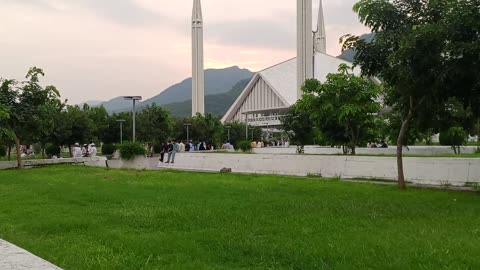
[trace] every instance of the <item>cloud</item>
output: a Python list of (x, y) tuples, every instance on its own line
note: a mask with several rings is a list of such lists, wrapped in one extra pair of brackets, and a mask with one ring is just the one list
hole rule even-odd
[(205, 37), (213, 39), (210, 41), (220, 43), (226, 45), (244, 46), (260, 48), (283, 49), (289, 49), (295, 47), (295, 26), (287, 25), (284, 23), (276, 21), (271, 21), (256, 19), (251, 20), (235, 21), (226, 21), (207, 26), (208, 30)]

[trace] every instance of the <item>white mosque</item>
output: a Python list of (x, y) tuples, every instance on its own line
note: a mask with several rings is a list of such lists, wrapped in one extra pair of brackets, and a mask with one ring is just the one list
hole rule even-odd
[[(302, 95), (300, 88), (306, 79), (314, 78), (324, 82), (328, 73), (336, 73), (340, 64), (344, 63), (351, 64), (351, 63), (327, 54), (326, 49), (326, 36), (322, 0), (320, 4), (317, 24), (315, 33), (312, 28), (312, 0), (297, 0), (297, 57), (282, 62), (256, 73), (250, 82), (222, 119), (224, 123), (233, 121), (246, 122), (250, 125), (265, 128), (273, 128), (281, 126), (280, 118)], [(354, 70), (354, 74), (359, 74), (359, 70)]]
[[(351, 63), (330, 55), (326, 54), (326, 35), (322, 0), (320, 0), (318, 19), (315, 32), (312, 28), (313, 21), (312, 16), (312, 0), (297, 0), (297, 57), (282, 62), (256, 73), (250, 82), (227, 112), (222, 119), (223, 123), (238, 121), (245, 122), (249, 125), (274, 130), (281, 127), (280, 119), (284, 113), (302, 97), (301, 87), (306, 79), (314, 78), (320, 81), (325, 81), (328, 74), (337, 72), (341, 63), (351, 64)], [(203, 61), (203, 21), (200, 0), (194, 0), (192, 19), (192, 114), (204, 113), (204, 84)], [(358, 75), (360, 70), (356, 69), (352, 72)]]

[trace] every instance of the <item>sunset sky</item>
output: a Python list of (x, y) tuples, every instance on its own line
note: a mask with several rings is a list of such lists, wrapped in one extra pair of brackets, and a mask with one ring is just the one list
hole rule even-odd
[[(42, 84), (54, 84), (71, 104), (89, 100), (107, 100), (120, 95), (141, 95), (147, 98), (154, 96), (169, 86), (191, 76), (191, 34), (190, 21), (193, 0), (0, 0), (0, 77), (21, 80), (31, 66), (41, 67), (47, 72)], [(296, 0), (202, 0), (205, 42), (205, 68), (219, 68), (235, 65), (257, 71), (295, 56), (296, 50)], [(361, 34), (369, 32), (359, 22), (352, 10), (355, 0), (324, 0), (328, 53), (335, 56), (340, 55), (339, 37), (345, 34)], [(315, 22), (319, 0), (313, 0)]]

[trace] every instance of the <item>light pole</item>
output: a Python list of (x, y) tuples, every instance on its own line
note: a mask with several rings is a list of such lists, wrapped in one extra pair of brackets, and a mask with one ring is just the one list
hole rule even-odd
[(187, 132), (187, 143), (189, 143), (189, 127), (192, 125), (190, 124), (184, 124), (185, 128), (186, 126)]
[(253, 132), (255, 128), (250, 128), (251, 132), (251, 135), (252, 140), (253, 142), (254, 138)]
[(266, 140), (270, 139), (269, 138), (269, 132), (270, 134), (269, 128), (269, 124), (270, 123), (266, 122), (263, 124), (266, 125), (267, 129), (266, 130)]
[(133, 142), (137, 141), (136, 140), (136, 101), (138, 101), (142, 100), (142, 97), (140, 96), (123, 96), (124, 100), (132, 100), (133, 102)]
[(228, 140), (228, 143), (230, 143), (230, 132), (231, 126), (226, 126), (228, 134), (228, 138), (227, 136)]
[(120, 143), (123, 144), (123, 123), (127, 121), (123, 119), (118, 119), (120, 120), (115, 120), (120, 123)]

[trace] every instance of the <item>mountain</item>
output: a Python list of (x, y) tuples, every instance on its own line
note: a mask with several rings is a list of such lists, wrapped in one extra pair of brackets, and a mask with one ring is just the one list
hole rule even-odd
[(83, 107), (84, 103), (85, 104), (91, 107), (99, 106), (100, 104), (104, 102), (105, 101), (92, 100), (84, 102), (78, 105), (81, 107)]
[[(209, 112), (217, 116), (223, 116), (235, 101), (250, 81), (250, 79), (246, 79), (240, 81), (233, 86), (229, 92), (213, 95), (209, 95), (205, 96), (205, 106), (206, 112)], [(182, 102), (177, 103), (173, 103), (162, 105), (165, 109), (169, 110), (172, 116), (177, 117), (191, 117), (191, 97), (189, 100)]]
[[(237, 66), (233, 66), (225, 69), (207, 69), (205, 72), (205, 95), (214, 95), (228, 92), (239, 81), (252, 78), (254, 74), (250, 71), (246, 69), (241, 69)], [(192, 90), (192, 78), (188, 78), (181, 82), (170, 87), (158, 95), (141, 103), (143, 107), (150, 104), (155, 103), (159, 105), (165, 105), (165, 104), (181, 102), (191, 100)]]
[(132, 110), (132, 101), (126, 100), (125, 101), (123, 97), (117, 97), (115, 98), (110, 100), (106, 102), (104, 102), (98, 105), (98, 106), (103, 105), (107, 111), (108, 112), (119, 112), (128, 111)]
[[(353, 62), (355, 54), (355, 51), (351, 49), (344, 51), (340, 56), (339, 54), (338, 58), (351, 62)], [(371, 42), (375, 36), (374, 32), (369, 34), (365, 34), (359, 37), (362, 39), (368, 42)]]
[[(254, 74), (247, 69), (242, 69), (237, 66), (221, 69), (209, 69), (205, 70), (205, 95), (215, 95), (229, 92), (239, 81), (246, 80), (250, 80)], [(187, 78), (181, 82), (170, 87), (163, 91), (158, 95), (139, 103), (137, 107), (140, 110), (151, 104), (163, 105), (175, 103), (182, 103), (191, 100), (192, 90), (192, 78)], [(120, 96), (107, 102), (101, 103), (109, 113), (116, 113), (131, 110), (132, 102), (130, 101), (124, 101)]]

